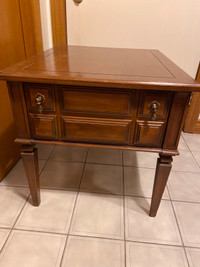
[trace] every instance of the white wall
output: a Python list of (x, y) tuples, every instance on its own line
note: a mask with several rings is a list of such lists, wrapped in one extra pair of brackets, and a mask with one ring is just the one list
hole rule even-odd
[(40, 0), (40, 5), (41, 21), (42, 27), (43, 45), (45, 51), (53, 46), (52, 37), (51, 19), (50, 10), (50, 1), (48, 0)]
[(71, 45), (96, 46), (134, 48), (153, 48), (158, 49), (166, 55), (189, 74), (195, 78), (197, 68), (200, 57), (200, 0), (109, 0), (83, 0), (81, 4), (77, 5), (71, 0), (67, 0), (67, 15), (68, 37), (68, 43)]

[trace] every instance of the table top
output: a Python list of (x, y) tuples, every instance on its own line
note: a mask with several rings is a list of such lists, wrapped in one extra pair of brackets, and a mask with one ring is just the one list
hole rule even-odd
[(69, 46), (63, 46), (50, 49), (41, 54), (2, 70), (0, 74), (0, 78), (9, 81), (34, 82), (39, 82), (61, 84), (81, 85), (124, 88), (139, 89), (168, 90), (179, 91), (200, 91), (200, 84), (198, 83), (171, 61), (158, 50), (140, 49), (99, 48), (93, 47)]

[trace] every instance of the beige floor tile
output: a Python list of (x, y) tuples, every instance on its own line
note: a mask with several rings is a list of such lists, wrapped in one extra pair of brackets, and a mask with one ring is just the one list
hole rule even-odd
[(197, 163), (199, 166), (200, 168), (200, 152), (192, 152), (194, 157), (197, 162)]
[(88, 148), (87, 147), (69, 146), (55, 146), (52, 153), (50, 157), (51, 160), (67, 161), (71, 161), (84, 162), (85, 160)]
[(124, 242), (120, 241), (101, 239), (96, 238), (76, 237), (72, 237), (70, 236), (67, 241), (67, 245), (65, 251), (63, 261), (61, 267), (112, 267), (110, 266), (117, 267), (124, 267)]
[(46, 165), (42, 173), (40, 178), (41, 188), (62, 189), (70, 189), (77, 190), (79, 186), (83, 170), (83, 163), (68, 162), (64, 162), (56, 161), (49, 160)]
[(117, 149), (96, 148), (89, 148), (87, 159), (86, 161), (92, 163), (110, 164), (117, 165), (122, 165), (122, 151)]
[(155, 168), (156, 166), (158, 155), (157, 153), (143, 152), (125, 150), (123, 151), (123, 155), (124, 165), (127, 166), (144, 167), (151, 168)]
[(179, 171), (195, 172), (199, 172), (199, 168), (192, 155), (191, 152), (187, 151), (180, 151), (180, 155), (173, 157), (172, 170)]
[(5, 229), (0, 229), (0, 250), (1, 250), (9, 234), (11, 230)]
[[(152, 195), (153, 185), (155, 173), (155, 169), (142, 168), (130, 167), (124, 167), (125, 190), (125, 195), (151, 197)], [(169, 195), (166, 188), (163, 195), (163, 199), (169, 199)]]
[(50, 191), (45, 190), (41, 190), (41, 203), (39, 207), (34, 207), (31, 203), (27, 202), (25, 207), (22, 212), (15, 226), (16, 229), (33, 230), (38, 231), (42, 231), (60, 233), (67, 233), (68, 231), (74, 206), (77, 193), (73, 192), (63, 191), (58, 191), (54, 190)]
[(189, 149), (183, 137), (181, 136), (179, 141), (178, 150), (181, 151), (188, 151)]
[[(20, 159), (17, 163), (11, 170), (5, 178), (1, 181), (0, 185), (18, 186), (23, 186), (27, 187), (28, 185), (27, 179), (23, 164), (22, 160)], [(39, 160), (39, 169), (41, 174), (42, 168), (43, 170), (45, 163), (46, 165), (46, 160)]]
[(37, 233), (21, 231), (13, 230), (0, 256), (0, 266), (5, 267), (49, 267), (58, 267), (60, 263), (62, 254), (63, 253), (66, 237), (64, 236), (52, 234)]
[(165, 200), (161, 201), (161, 205), (160, 206), (156, 217), (149, 217), (150, 200), (149, 199), (130, 197), (126, 197), (125, 205), (126, 207), (125, 211), (126, 215), (126, 239), (128, 240), (146, 242), (156, 243), (167, 244), (181, 245), (181, 241), (178, 229), (173, 211), (170, 202)]
[(122, 166), (107, 165), (97, 164), (86, 164), (86, 165), (81, 186), (81, 191), (85, 191), (101, 193), (122, 194), (123, 194), (123, 177)]
[(183, 137), (189, 147), (191, 151), (199, 151), (200, 153), (200, 135), (198, 134), (191, 134), (185, 133), (184, 132)]
[(24, 205), (29, 193), (29, 190), (25, 188), (21, 188), (15, 187), (14, 188), (10, 187), (2, 187), (4, 186), (0, 187), (0, 204), (1, 202), (0, 209), (0, 227), (6, 227), (11, 228), (14, 224), (16, 219)]
[(127, 242), (126, 246), (127, 266), (128, 267), (170, 267), (168, 266), (175, 267), (186, 267), (188, 266), (185, 254), (183, 248), (170, 246), (148, 244), (136, 243)]
[(168, 187), (172, 200), (184, 201), (199, 202), (200, 202), (200, 174), (198, 173), (180, 172), (172, 171), (169, 178), (168, 183)]
[(200, 249), (194, 248), (186, 248), (186, 251), (190, 266), (191, 267), (199, 267), (200, 265)]
[(46, 144), (37, 144), (38, 152), (38, 158), (41, 159), (47, 160), (49, 157), (53, 149), (54, 145)]
[(173, 202), (174, 208), (175, 206), (175, 211), (180, 229), (183, 240), (185, 246), (198, 247), (200, 247), (200, 204), (190, 203)]
[(106, 237), (120, 239), (124, 237), (123, 212), (123, 198), (119, 196), (115, 196), (103, 195), (84, 193), (80, 193), (78, 197), (77, 202), (75, 209), (70, 231), (71, 234), (101, 237)]

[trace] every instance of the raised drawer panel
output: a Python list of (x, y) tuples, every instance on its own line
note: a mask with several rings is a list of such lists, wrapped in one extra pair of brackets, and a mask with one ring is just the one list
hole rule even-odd
[(138, 112), (138, 117), (143, 118), (148, 118), (150, 119), (152, 115), (152, 112), (149, 106), (154, 100), (160, 104), (156, 112), (158, 120), (159, 119), (165, 119), (167, 115), (168, 111), (168, 107), (169, 107), (172, 94), (171, 92), (167, 92), (147, 91), (142, 91), (140, 95), (140, 100)]
[(61, 92), (62, 111), (65, 112), (91, 113), (95, 114), (96, 113), (104, 114), (123, 115), (131, 115), (131, 92), (111, 92), (103, 90), (93, 89), (92, 91), (86, 90), (82, 90), (74, 88), (75, 89), (71, 90), (67, 87), (62, 87)]
[(39, 139), (49, 139), (49, 140), (53, 139), (57, 139), (57, 118), (56, 116), (42, 115), (30, 114), (31, 133), (32, 138)]
[(137, 121), (136, 124), (136, 129), (134, 145), (138, 146), (155, 147), (161, 147), (164, 128), (164, 122), (160, 122), (142, 121)]
[(38, 94), (38, 93), (43, 95), (45, 98), (45, 100), (43, 104), (42, 103), (43, 111), (51, 111), (49, 112), (55, 111), (55, 100), (54, 87), (53, 85), (39, 84), (25, 84), (24, 87), (26, 97), (28, 108), (29, 110), (33, 111), (37, 111), (36, 95)]
[(98, 119), (80, 118), (66, 117), (62, 117), (63, 136), (63, 140), (81, 141), (85, 142), (110, 143), (127, 144), (129, 139), (129, 133), (130, 121), (124, 120), (122, 121), (118, 120)]

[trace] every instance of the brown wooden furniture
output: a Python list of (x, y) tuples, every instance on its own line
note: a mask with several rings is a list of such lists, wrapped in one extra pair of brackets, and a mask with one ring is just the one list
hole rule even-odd
[(66, 0), (59, 0), (59, 4), (57, 0), (50, 0), (51, 14), (52, 35), (53, 39), (53, 44), (54, 46), (63, 45), (67, 45), (67, 28), (66, 9)]
[(160, 155), (158, 159), (150, 211), (150, 216), (155, 216), (171, 169), (172, 156), (178, 155), (177, 147), (189, 100), (192, 91), (200, 91), (200, 84), (191, 78), (161, 53), (155, 50), (113, 49), (109, 48), (69, 47), (50, 49), (43, 54), (4, 70), (0, 75), (1, 79), (7, 79), (19, 137), (15, 140), (22, 145), (22, 156), (28, 178), (33, 204), (37, 206), (40, 202), (37, 151), (35, 143), (48, 143), (66, 145), (96, 146), (143, 151), (156, 152)]
[[(40, 16), (39, 0), (2, 0), (0, 3), (0, 23), (1, 27), (0, 34), (0, 69), (7, 67), (39, 52), (43, 52), (42, 40)], [(11, 107), (7, 86), (5, 81), (0, 81), (0, 181), (4, 177), (20, 157), (20, 146), (13, 142), (17, 135), (14, 125), (14, 120)]]
[[(200, 93), (196, 92), (192, 95), (192, 97), (191, 102), (185, 122), (184, 128), (184, 132), (200, 134)], [(197, 71), (196, 78), (197, 82), (200, 82), (200, 63)]]

